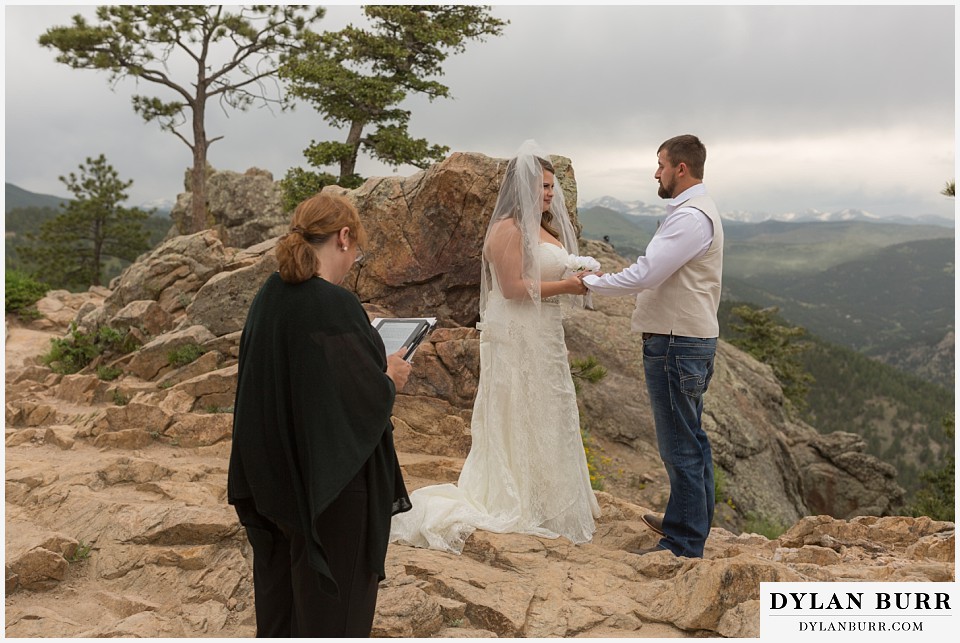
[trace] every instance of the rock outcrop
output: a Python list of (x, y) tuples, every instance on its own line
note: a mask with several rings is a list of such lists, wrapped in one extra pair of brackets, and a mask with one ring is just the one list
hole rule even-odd
[[(225, 244), (234, 248), (245, 248), (284, 234), (289, 224), (289, 215), (283, 211), (282, 198), (271, 173), (257, 168), (250, 168), (246, 172), (218, 171), (208, 167), (206, 205), (209, 227), (219, 230)], [(170, 215), (175, 224), (169, 235), (175, 236), (178, 229), (184, 229), (184, 221), (189, 215), (192, 202), (192, 194), (189, 190), (191, 172), (187, 171), (184, 180), (186, 192), (179, 195)]]
[[(254, 631), (250, 550), (225, 493), (239, 337), (249, 303), (265, 276), (276, 269), (274, 238), (254, 238), (242, 249), (223, 228), (169, 239), (128, 268), (110, 287), (79, 295), (51, 292), (38, 308), (49, 312), (33, 329), (8, 326), (6, 409), (6, 571), (8, 636), (250, 636)], [(864, 454), (862, 441), (849, 434), (822, 435), (791, 416), (770, 369), (722, 341), (704, 418), (722, 481), (716, 522), (703, 560), (676, 559), (666, 554), (637, 557), (624, 550), (656, 542), (639, 517), (664, 505), (668, 486), (657, 453), (642, 373), (638, 338), (629, 331), (630, 298), (595, 298), (595, 310), (574, 310), (564, 324), (571, 357), (595, 356), (609, 370), (605, 381), (581, 387), (582, 413), (606, 484), (596, 537), (586, 546), (514, 534), (474, 533), (461, 556), (391, 545), (373, 634), (414, 637), (540, 636), (749, 637), (759, 633), (759, 580), (952, 580), (955, 525), (893, 515), (902, 496), (891, 468)], [(414, 373), (394, 407), (395, 438), (409, 488), (456, 480), (470, 445), (470, 419), (479, 373), (478, 331), (471, 326), (476, 312), (479, 246), (505, 161), (456, 153), (444, 162), (411, 177), (375, 179), (347, 195), (357, 202), (371, 235), (370, 261), (347, 278), (372, 316), (435, 312), (442, 322), (417, 353)], [(46, 339), (61, 336), (75, 319), (82, 333), (113, 327), (136, 351), (96, 362), (76, 375), (59, 375), (36, 360)], [(752, 516), (790, 529), (774, 540), (741, 531)], [(581, 248), (611, 270), (624, 263), (608, 246), (589, 241)], [(230, 188), (240, 201), (265, 191), (263, 174), (252, 172), (250, 188)], [(575, 184), (569, 162), (555, 156), (573, 210)], [(100, 380), (95, 368), (107, 365), (123, 373), (115, 380)], [(246, 231), (277, 229), (248, 221)]]

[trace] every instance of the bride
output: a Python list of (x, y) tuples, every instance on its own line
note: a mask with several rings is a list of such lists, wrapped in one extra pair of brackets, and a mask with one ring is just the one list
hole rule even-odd
[(537, 149), (535, 141), (526, 141), (507, 168), (483, 244), (480, 308), (480, 379), (472, 417), (472, 444), (457, 484), (444, 484), (417, 489), (411, 496), (412, 511), (393, 517), (389, 541), (459, 553), (475, 528), (500, 533), (525, 533), (550, 538), (564, 536), (576, 544), (591, 540), (600, 509), (592, 490), (580, 432), (577, 403), (563, 334), (561, 300), (580, 303), (585, 290), (579, 274), (564, 276), (568, 255), (577, 253), (577, 243), (552, 166)]

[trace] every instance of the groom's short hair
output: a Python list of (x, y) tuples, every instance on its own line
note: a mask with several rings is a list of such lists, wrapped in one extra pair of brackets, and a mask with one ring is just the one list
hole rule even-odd
[(671, 138), (662, 143), (656, 153), (665, 150), (672, 165), (685, 164), (693, 177), (703, 179), (704, 168), (706, 157), (706, 150), (704, 145), (696, 136), (687, 134)]

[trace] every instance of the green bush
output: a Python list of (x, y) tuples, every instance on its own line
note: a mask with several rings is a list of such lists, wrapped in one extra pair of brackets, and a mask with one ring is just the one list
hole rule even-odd
[(762, 535), (771, 540), (776, 539), (786, 531), (786, 527), (777, 521), (760, 514), (753, 512), (749, 512), (746, 517), (746, 521), (743, 528), (743, 533), (754, 533)]
[(715, 503), (721, 503), (726, 500), (727, 488), (727, 478), (725, 472), (714, 464), (714, 485)]
[(111, 381), (120, 376), (123, 372), (121, 368), (110, 366), (104, 366), (102, 365), (97, 367), (96, 372), (99, 379), (106, 381)]
[[(88, 365), (100, 354), (114, 352), (129, 353), (133, 348), (123, 335), (109, 327), (102, 327), (94, 334), (79, 331), (74, 323), (65, 338), (51, 339), (51, 350), (40, 359), (56, 373), (65, 374), (77, 373)], [(98, 367), (98, 375), (103, 379), (113, 379), (118, 376), (119, 372), (111, 377), (104, 377)], [(106, 367), (101, 367), (108, 376), (111, 371)]]
[(318, 173), (300, 168), (291, 168), (280, 182), (282, 193), (282, 203), (285, 212), (293, 212), (299, 203), (317, 194), (327, 185), (337, 184), (337, 177), (327, 173)]
[(34, 304), (45, 295), (48, 289), (47, 285), (35, 280), (26, 274), (16, 270), (5, 271), (5, 312), (21, 314), (31, 309)]
[(171, 366), (178, 367), (184, 366), (191, 363), (200, 357), (205, 351), (199, 345), (193, 344), (184, 344), (168, 352), (168, 362)]
[(82, 540), (80, 540), (74, 554), (67, 559), (69, 563), (76, 563), (81, 562), (89, 558), (93, 547), (91, 543), (86, 543)]
[(595, 490), (603, 491), (605, 484), (605, 476), (601, 473), (602, 468), (610, 463), (611, 459), (603, 455), (591, 438), (589, 430), (584, 424), (579, 398), (581, 391), (581, 383), (588, 383), (593, 384), (602, 380), (606, 375), (607, 371), (594, 356), (589, 356), (582, 359), (575, 359), (570, 362), (569, 366), (576, 393), (578, 397), (578, 411), (580, 411), (580, 427), (583, 446), (586, 458), (591, 487)]
[(124, 334), (108, 326), (104, 326), (99, 329), (97, 333), (97, 343), (102, 347), (104, 352), (115, 352), (123, 354), (127, 354), (139, 348), (137, 341), (129, 334)]
[(51, 350), (41, 358), (43, 363), (51, 368), (54, 372), (62, 374), (70, 374), (77, 373), (90, 363), (102, 350), (96, 343), (93, 335), (79, 331), (75, 325), (71, 325), (70, 331), (65, 338), (51, 339)]

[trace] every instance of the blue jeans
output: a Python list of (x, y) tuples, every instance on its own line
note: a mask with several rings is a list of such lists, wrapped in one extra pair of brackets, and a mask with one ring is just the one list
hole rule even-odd
[(664, 534), (658, 545), (680, 556), (701, 558), (714, 514), (714, 477), (711, 447), (701, 423), (703, 397), (713, 373), (717, 339), (677, 336), (651, 335), (643, 341), (643, 363), (647, 387), (653, 412), (659, 451), (669, 478), (670, 493), (662, 524)]

